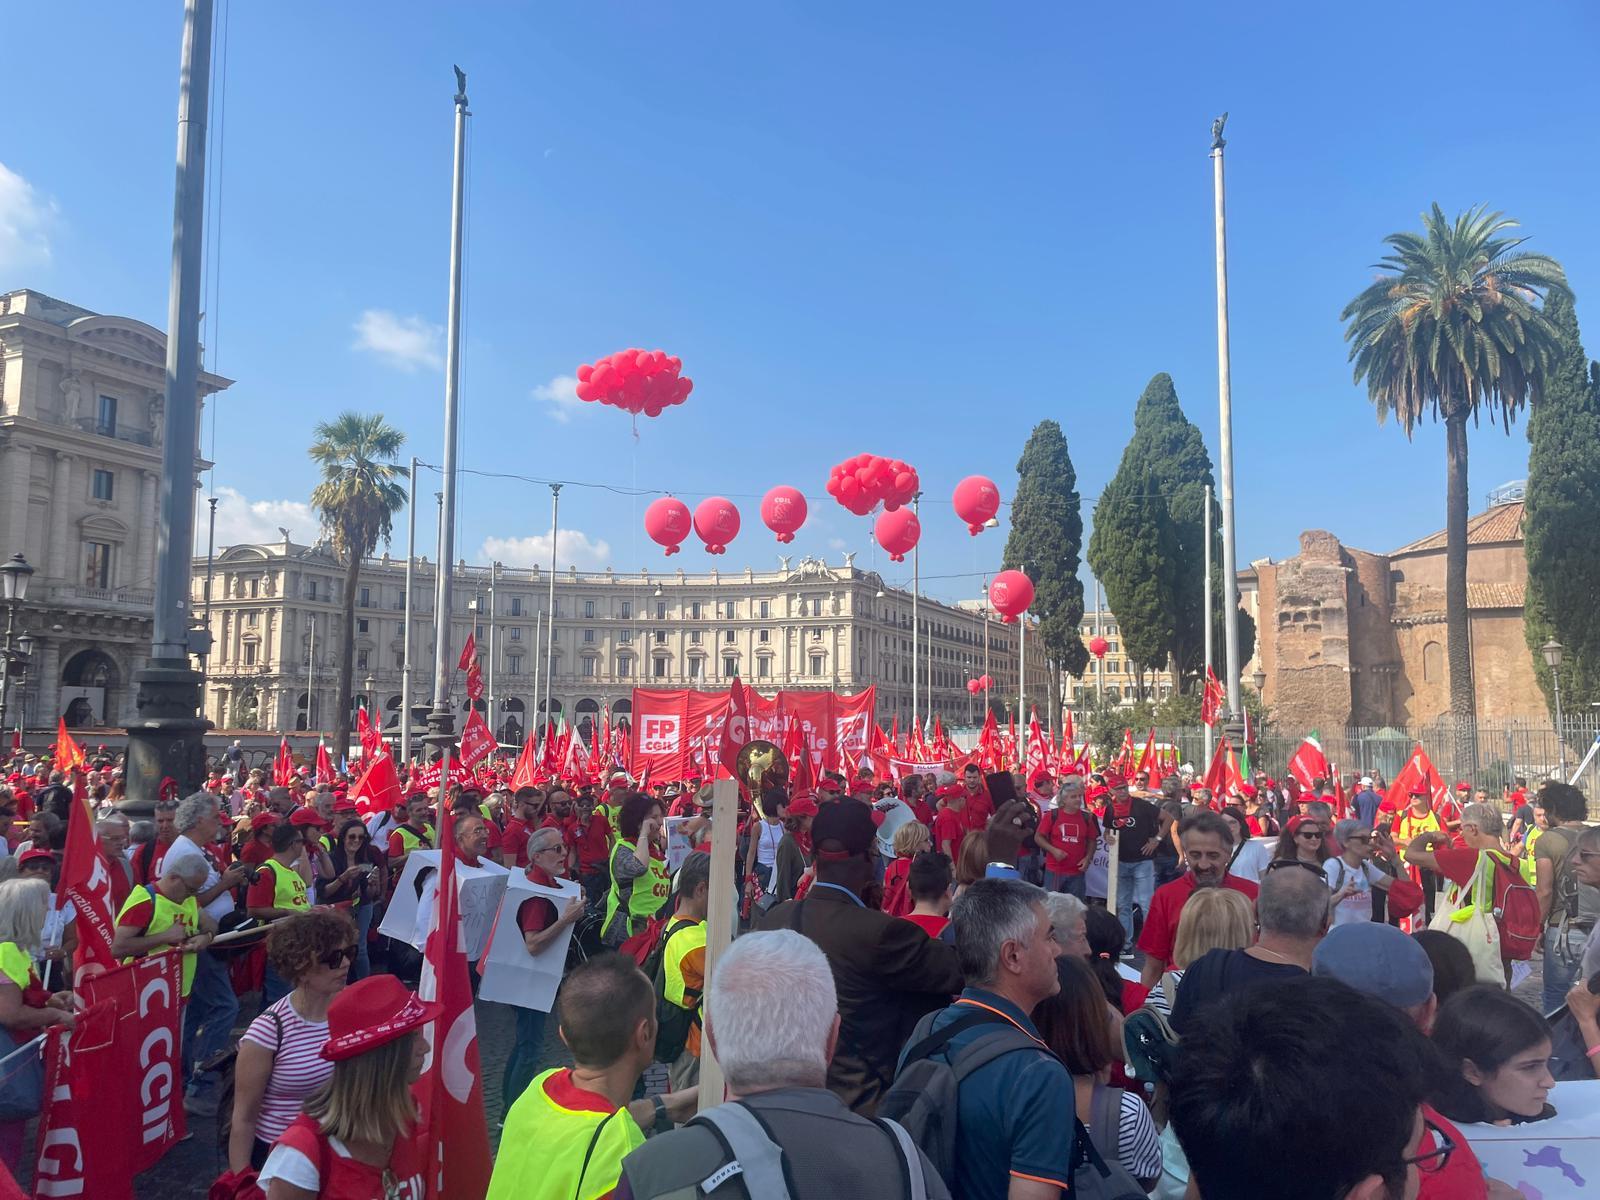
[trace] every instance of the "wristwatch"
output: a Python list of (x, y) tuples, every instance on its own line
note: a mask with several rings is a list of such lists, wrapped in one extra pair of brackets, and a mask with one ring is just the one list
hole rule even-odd
[(673, 1131), (673, 1123), (668, 1116), (666, 1106), (660, 1094), (655, 1094), (650, 1097), (653, 1106), (654, 1118), (651, 1129), (652, 1134), (658, 1134)]

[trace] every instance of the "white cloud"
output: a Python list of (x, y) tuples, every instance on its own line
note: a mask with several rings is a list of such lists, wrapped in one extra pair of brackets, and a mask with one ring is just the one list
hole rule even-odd
[(829, 547), (836, 551), (843, 551), (848, 548), (848, 544), (843, 538), (833, 537), (827, 540)]
[[(275, 543), (284, 540), (279, 527), (289, 529), (293, 542), (303, 545), (314, 543), (321, 534), (320, 521), (308, 503), (289, 500), (250, 500), (234, 488), (219, 486), (216, 491), (218, 501), (215, 545), (218, 551), (225, 547), (243, 543)], [(195, 527), (196, 554), (205, 554), (208, 545), (209, 517), (204, 497), (197, 501)]]
[(569, 422), (573, 413), (583, 411), (589, 406), (578, 397), (576, 390), (578, 381), (574, 375), (558, 375), (546, 383), (535, 386), (532, 390), (534, 398), (549, 405), (548, 415), (560, 424)]
[[(487, 537), (481, 546), (480, 561), (499, 561), (504, 565), (525, 568), (537, 566), (548, 569), (551, 561), (551, 540), (548, 534), (516, 538)], [(598, 568), (609, 564), (612, 549), (604, 539), (591, 539), (579, 529), (559, 529), (557, 564), (559, 570), (574, 566), (582, 569)]]
[(0, 275), (14, 275), (19, 272), (48, 265), (51, 259), (49, 235), (56, 223), (58, 212), (55, 202), (44, 197), (25, 179), (0, 163)]
[(443, 328), (417, 316), (403, 317), (389, 310), (369, 309), (363, 312), (354, 327), (357, 335), (353, 348), (372, 352), (389, 365), (408, 371), (415, 371), (420, 367), (438, 370), (443, 366)]

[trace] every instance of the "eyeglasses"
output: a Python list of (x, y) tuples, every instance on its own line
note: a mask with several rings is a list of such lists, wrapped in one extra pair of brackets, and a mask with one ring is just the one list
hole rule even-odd
[(563, 851), (564, 848), (560, 842), (552, 845), (540, 848), (531, 852), (534, 855), (551, 853)]
[(1268, 864), (1266, 868), (1267, 872), (1283, 868), (1291, 867), (1304, 869), (1313, 873), (1323, 880), (1327, 879), (1326, 872), (1322, 867), (1296, 859), (1278, 859)]
[(1433, 1174), (1442, 1170), (1456, 1148), (1456, 1144), (1439, 1126), (1425, 1118), (1423, 1123), (1432, 1136), (1435, 1147), (1431, 1150), (1402, 1160), (1402, 1166), (1416, 1165), (1420, 1173)]
[(357, 947), (352, 944), (323, 955), (318, 960), (323, 966), (331, 970), (349, 966), (357, 957)]

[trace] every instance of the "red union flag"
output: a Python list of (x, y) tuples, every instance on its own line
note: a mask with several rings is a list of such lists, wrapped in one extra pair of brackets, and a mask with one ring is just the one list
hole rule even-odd
[(58, 901), (72, 903), (78, 916), (78, 942), (74, 958), (74, 983), (80, 986), (87, 977), (114, 969), (118, 963), (111, 951), (114, 919), (111, 879), (91, 826), (87, 801), (75, 797), (69, 812), (66, 844), (58, 886)]
[(1215, 726), (1226, 702), (1226, 693), (1208, 662), (1206, 666), (1206, 678), (1202, 694), (1201, 707), (1201, 721), (1208, 726)]
[(460, 740), (460, 760), (469, 768), (474, 767), (495, 749), (495, 740), (482, 715), (474, 708), (468, 715)]
[(1329, 765), (1319, 740), (1317, 731), (1313, 730), (1303, 741), (1290, 759), (1287, 768), (1289, 773), (1300, 783), (1301, 787), (1308, 790), (1312, 788), (1314, 780), (1329, 778)]
[(366, 769), (358, 780), (351, 792), (359, 814), (365, 816), (388, 811), (401, 801), (403, 795), (397, 772), (392, 757), (386, 752), (380, 752), (370, 759)]

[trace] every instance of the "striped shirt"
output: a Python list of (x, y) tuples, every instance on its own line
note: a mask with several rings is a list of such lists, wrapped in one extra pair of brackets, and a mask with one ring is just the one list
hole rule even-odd
[(1133, 1092), (1124, 1090), (1122, 1094), (1120, 1107), (1116, 1156), (1121, 1166), (1138, 1180), (1158, 1179), (1162, 1175), (1163, 1159), (1159, 1137), (1149, 1110), (1141, 1099)]
[[(272, 1005), (251, 1023), (243, 1037), (274, 1054), (271, 1072), (260, 1104), (255, 1136), (262, 1141), (275, 1142), (300, 1114), (305, 1100), (330, 1077), (335, 1064), (319, 1056), (328, 1036), (327, 1022), (309, 1023), (292, 1007), (292, 993)], [(278, 1021), (283, 1029), (279, 1043)]]

